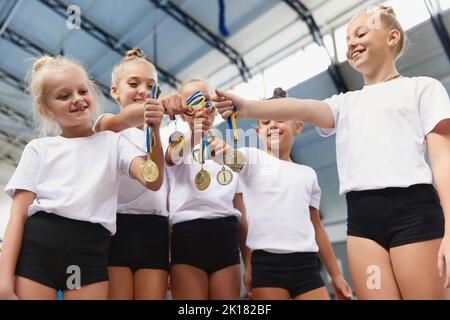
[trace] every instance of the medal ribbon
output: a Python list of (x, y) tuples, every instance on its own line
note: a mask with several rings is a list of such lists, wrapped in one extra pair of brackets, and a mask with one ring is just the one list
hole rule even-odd
[[(146, 140), (147, 152), (150, 156), (152, 153), (152, 147), (154, 146), (155, 142), (155, 137), (152, 131), (154, 127), (152, 123), (150, 126), (147, 126), (146, 133)], [(159, 84), (155, 83), (152, 87), (151, 94), (151, 98), (153, 99), (157, 99), (161, 96), (162, 92), (160, 88)]]
[(235, 106), (233, 106), (233, 112), (231, 116), (227, 118), (227, 121), (229, 129), (233, 130), (233, 138), (235, 143), (235, 145), (238, 140), (238, 135), (236, 121), (237, 114), (237, 110)]

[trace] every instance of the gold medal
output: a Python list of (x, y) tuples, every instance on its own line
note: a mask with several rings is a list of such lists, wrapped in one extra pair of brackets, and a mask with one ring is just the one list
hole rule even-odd
[(158, 179), (159, 175), (159, 171), (158, 167), (155, 162), (153, 162), (149, 157), (148, 159), (141, 167), (141, 173), (143, 177), (146, 182), (151, 183), (155, 182)]
[(230, 184), (233, 179), (233, 173), (225, 168), (226, 167), (222, 167), (222, 168), (217, 175), (217, 180), (220, 185), (226, 185)]
[(244, 154), (238, 150), (233, 148), (232, 152), (227, 158), (226, 164), (230, 167), (233, 171), (238, 172), (243, 169), (246, 160)]
[(210, 174), (205, 170), (203, 168), (196, 174), (195, 179), (195, 185), (198, 190), (202, 191), (207, 189), (210, 184), (211, 180)]

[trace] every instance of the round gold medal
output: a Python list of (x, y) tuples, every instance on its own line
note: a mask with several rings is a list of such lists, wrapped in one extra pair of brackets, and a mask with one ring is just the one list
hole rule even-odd
[(141, 167), (141, 173), (143, 177), (146, 182), (151, 183), (155, 182), (158, 179), (159, 175), (159, 171), (158, 167), (155, 162), (154, 162), (150, 159), (148, 159)]
[(206, 171), (206, 170), (202, 169), (196, 174), (194, 183), (196, 188), (201, 191), (206, 190), (210, 184), (211, 180), (210, 174)]

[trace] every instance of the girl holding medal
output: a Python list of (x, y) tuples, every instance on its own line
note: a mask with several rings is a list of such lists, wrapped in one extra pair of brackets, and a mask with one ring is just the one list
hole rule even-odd
[[(134, 299), (139, 300), (144, 299), (161, 300), (166, 298), (169, 267), (169, 232), (167, 203), (168, 185), (164, 177), (165, 171), (154, 170), (154, 161), (148, 161), (149, 166), (142, 168), (147, 179), (164, 179), (162, 186), (158, 191), (154, 192), (148, 190), (135, 183), (132, 179), (126, 176), (121, 176), (118, 201), (117, 216), (117, 232), (110, 243), (108, 272), (110, 277), (109, 299), (130, 300)], [(155, 159), (155, 155), (150, 155), (154, 149), (159, 158), (162, 154), (162, 143), (159, 132), (161, 119), (143, 127), (143, 115), (165, 111), (162, 100), (158, 99), (160, 91), (157, 82), (157, 74), (156, 69), (144, 56), (141, 50), (133, 49), (127, 53), (123, 60), (114, 67), (112, 74), (111, 96), (118, 102), (121, 109), (120, 113), (116, 115), (105, 114), (100, 116), (96, 124), (97, 131), (110, 130), (118, 132), (129, 143), (147, 153), (149, 158)]]
[[(193, 116), (182, 115), (183, 119), (188, 122), (191, 129), (191, 133), (186, 135), (186, 147), (182, 150), (169, 147), (166, 153), (166, 159), (169, 185), (170, 189), (169, 198), (169, 216), (172, 227), (171, 246), (171, 281), (172, 295), (174, 299), (193, 299), (206, 300), (227, 299), (231, 300), (239, 299), (240, 291), (240, 266), (238, 233), (243, 241), (246, 231), (245, 212), (240, 191), (238, 176), (231, 173), (231, 178), (219, 181), (216, 177), (224, 168), (206, 157), (206, 150), (201, 151), (205, 146), (198, 145), (199, 153), (194, 151), (195, 161), (190, 151), (197, 141), (206, 144), (205, 138), (200, 139), (211, 126), (214, 121), (216, 110), (210, 107), (202, 110), (197, 110)], [(186, 81), (181, 88), (180, 93), (187, 100), (199, 91), (205, 96), (209, 97), (209, 90), (205, 82), (197, 79)], [(203, 179), (209, 180), (205, 185)], [(205, 175), (200, 179), (199, 174)]]
[[(405, 34), (391, 7), (380, 7), (374, 11), (356, 15), (349, 24), (347, 31), (348, 59), (353, 68), (362, 73), (365, 85), (361, 90), (333, 96), (325, 101), (285, 99), (258, 102), (248, 101), (234, 95), (219, 91), (218, 108), (225, 118), (232, 113), (232, 105), (237, 106), (239, 117), (280, 120), (297, 119), (306, 121), (316, 126), (320, 134), (325, 136), (336, 133), (337, 164), (340, 182), (340, 193), (346, 196), (348, 212), (347, 248), (350, 272), (358, 298), (363, 299), (443, 299), (450, 284), (450, 197), (450, 106), (448, 94), (442, 84), (434, 79), (426, 77), (402, 77), (394, 64), (405, 46)], [(431, 168), (424, 159), (427, 144)]]
[[(319, 271), (319, 255), (331, 276), (331, 285), (338, 299), (352, 299), (351, 291), (339, 268), (326, 232), (320, 220), (319, 207), (321, 193), (315, 172), (311, 168), (294, 163), (290, 156), (294, 138), (301, 133), (303, 126), (299, 121), (282, 121), (258, 120), (257, 133), (264, 145), (265, 151), (255, 148), (245, 148), (240, 150), (245, 155), (246, 163), (241, 170), (239, 176), (244, 187), (244, 200), (246, 205), (248, 228), (246, 244), (252, 255), (246, 255), (244, 261), (245, 268), (244, 281), (249, 296), (256, 300), (268, 299), (272, 300), (285, 299), (307, 300), (330, 299)], [(216, 145), (213, 141), (210, 147), (215, 148), (218, 158), (221, 154), (234, 152), (230, 147), (222, 143)], [(286, 98), (286, 92), (279, 88), (274, 91), (273, 98)]]
[[(108, 295), (108, 251), (110, 236), (116, 232), (116, 214), (119, 174), (128, 175), (147, 188), (156, 191), (161, 187), (161, 181), (149, 183), (143, 179), (140, 168), (145, 162), (142, 150), (134, 147), (117, 134), (109, 131), (95, 133), (91, 128), (98, 106), (95, 88), (83, 67), (78, 63), (65, 57), (52, 57), (44, 56), (35, 62), (30, 72), (30, 90), (36, 118), (39, 122), (42, 133), (49, 135), (56, 129), (57, 135), (32, 140), (25, 148), (18, 167), (4, 190), (13, 198), (10, 220), (6, 231), (0, 267), (0, 299), (56, 299), (58, 290), (63, 290), (63, 299), (106, 299)], [(163, 161), (157, 161), (159, 169), (163, 170)]]

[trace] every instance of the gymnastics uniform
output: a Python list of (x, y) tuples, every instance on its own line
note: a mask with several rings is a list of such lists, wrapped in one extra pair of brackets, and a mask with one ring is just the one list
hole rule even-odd
[(319, 272), (318, 244), (316, 244), (314, 227), (310, 218), (310, 206), (319, 210), (321, 192), (317, 179), (316, 173), (310, 167), (279, 159), (261, 150), (254, 148), (240, 149), (245, 153), (247, 161), (240, 174), (241, 181), (244, 189), (244, 200), (246, 208), (248, 225), (248, 231), (246, 244), (252, 251), (251, 263), (252, 269), (252, 288), (267, 287), (282, 288), (288, 290), (292, 298), (309, 291), (323, 287), (324, 283)]
[(180, 264), (187, 264), (201, 269), (209, 274), (230, 266), (240, 263), (238, 245), (238, 238), (237, 234), (238, 224), (241, 214), (233, 205), (233, 200), (236, 193), (240, 193), (239, 180), (238, 175), (231, 173), (234, 179), (227, 185), (220, 185), (216, 178), (222, 167), (212, 160), (206, 160), (203, 167), (210, 173), (211, 183), (205, 191), (199, 191), (194, 185), (195, 176), (201, 170), (201, 165), (193, 160), (191, 154), (185, 153), (178, 163), (173, 166), (167, 168), (169, 184), (169, 219), (172, 226), (171, 251), (171, 265)]
[[(137, 183), (127, 175), (120, 175), (120, 183), (117, 212), (117, 233), (111, 238), (109, 256), (109, 266), (128, 267), (134, 272), (140, 269), (160, 269), (169, 271), (169, 229), (167, 203), (168, 185), (166, 178), (158, 191), (152, 191)], [(124, 139), (141, 150), (141, 152), (146, 153), (146, 141), (145, 132), (136, 128), (130, 128), (119, 133)]]
[(340, 194), (346, 194), (348, 213), (348, 235), (371, 239), (387, 249), (394, 247), (444, 237), (444, 217), (438, 196), (433, 186), (432, 172), (425, 159), (426, 145), (426, 137), (440, 121), (450, 118), (450, 104), (447, 92), (439, 81), (426, 77), (413, 77), (394, 80), (366, 86), (361, 90), (333, 96), (325, 101), (333, 113), (335, 129), (317, 129), (322, 136), (336, 135), (337, 164), (340, 182)]
[(110, 235), (116, 232), (116, 213), (119, 184), (119, 174), (129, 175), (129, 168), (134, 158), (145, 155), (142, 151), (134, 147), (112, 132), (101, 132), (88, 137), (68, 138), (60, 136), (35, 139), (28, 143), (24, 150), (17, 168), (5, 189), (6, 193), (12, 197), (17, 189), (31, 191), (37, 195), (28, 210), (28, 218), (25, 224), (22, 245), (16, 268), (15, 274), (32, 280), (57, 290), (74, 289), (67, 283), (73, 270), (80, 270), (80, 286), (108, 280), (107, 266)]

